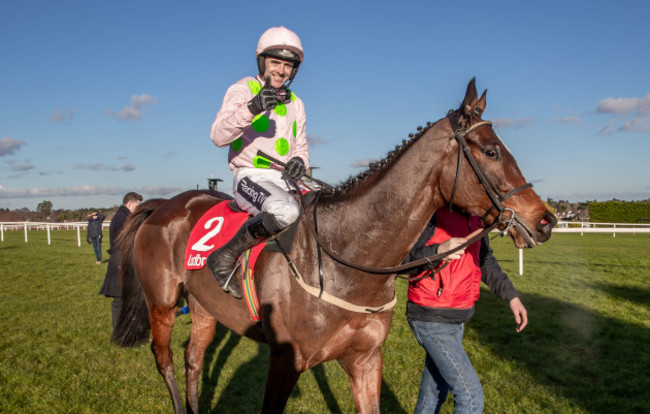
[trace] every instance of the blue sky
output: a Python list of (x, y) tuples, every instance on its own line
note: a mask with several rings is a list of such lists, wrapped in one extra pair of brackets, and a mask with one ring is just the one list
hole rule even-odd
[(119, 204), (125, 191), (138, 191), (146, 197), (170, 197), (185, 189), (205, 188), (209, 176), (223, 179), (219, 189), (231, 192), (231, 173), (226, 163), (227, 152), (211, 144), (209, 130), (228, 85), (256, 71), (254, 51), (259, 37), (268, 27), (283, 25), (297, 32), (303, 43), (306, 58), (291, 88), (306, 104), (308, 138), (316, 177), (334, 184), (360, 172), (369, 160), (381, 158), (418, 126), (437, 120), (462, 101), (467, 83), (475, 75), (479, 92), (488, 89), (485, 119), (490, 119), (540, 197), (573, 201), (650, 198), (650, 24), (650, 3), (642, 1), (449, 2), (427, 1), (226, 2), (222, 1), (1, 1), (0, 5), (0, 208), (35, 208), (43, 200), (53, 201), (54, 208), (108, 207)]

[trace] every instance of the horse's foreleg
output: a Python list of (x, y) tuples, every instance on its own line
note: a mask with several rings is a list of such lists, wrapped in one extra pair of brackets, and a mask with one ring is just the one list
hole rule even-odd
[(192, 320), (190, 339), (185, 352), (185, 368), (186, 384), (187, 388), (186, 395), (188, 411), (192, 413), (199, 413), (198, 386), (200, 374), (202, 370), (204, 360), (204, 356), (207, 348), (213, 339), (217, 321), (191, 296), (189, 297), (190, 309), (190, 313)]
[(155, 357), (157, 367), (167, 386), (174, 408), (175, 414), (186, 413), (185, 407), (183, 405), (174, 375), (173, 356), (170, 345), (171, 343), (171, 333), (175, 317), (175, 306), (171, 308), (165, 307), (158, 305), (153, 305), (150, 309), (150, 315), (151, 327), (153, 339), (151, 347)]
[(301, 373), (295, 368), (294, 353), (290, 348), (282, 353), (271, 353), (263, 404), (262, 413), (282, 413), (292, 391)]
[(357, 353), (337, 360), (349, 377), (356, 408), (358, 413), (363, 414), (376, 414), (380, 413), (380, 400), (382, 369), (382, 355), (381, 348), (379, 347), (367, 353)]

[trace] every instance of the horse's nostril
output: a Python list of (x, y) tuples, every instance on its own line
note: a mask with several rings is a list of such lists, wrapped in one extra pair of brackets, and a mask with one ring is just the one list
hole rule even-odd
[(557, 220), (553, 214), (547, 213), (540, 220), (538, 224), (538, 229), (543, 232), (550, 232), (557, 222)]

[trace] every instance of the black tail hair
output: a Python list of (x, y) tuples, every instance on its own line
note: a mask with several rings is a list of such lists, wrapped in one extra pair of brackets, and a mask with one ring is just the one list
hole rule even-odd
[(149, 341), (150, 324), (148, 308), (144, 296), (143, 290), (135, 270), (133, 256), (133, 250), (136, 233), (147, 217), (166, 200), (162, 199), (152, 199), (141, 204), (128, 218), (117, 239), (117, 243), (120, 247), (121, 265), (122, 305), (117, 324), (112, 337), (112, 342), (121, 347), (136, 347)]

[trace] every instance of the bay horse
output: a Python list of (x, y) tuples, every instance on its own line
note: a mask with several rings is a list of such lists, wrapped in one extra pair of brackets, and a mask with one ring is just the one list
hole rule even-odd
[[(333, 188), (322, 191), (318, 201), (307, 206), (297, 225), (293, 247), (287, 258), (278, 253), (261, 252), (255, 270), (255, 285), (259, 296), (261, 324), (252, 322), (243, 300), (235, 299), (219, 287), (208, 269), (190, 271), (184, 269), (184, 256), (190, 232), (203, 213), (227, 197), (216, 192), (196, 190), (182, 193), (168, 200), (152, 200), (144, 203), (129, 219), (121, 235), (124, 308), (112, 340), (120, 346), (133, 346), (149, 341), (149, 330), (153, 337), (151, 345), (159, 372), (165, 381), (176, 413), (186, 413), (174, 376), (170, 341), (178, 299), (182, 294), (187, 298), (192, 322), (190, 338), (185, 353), (186, 399), (188, 412), (198, 412), (198, 381), (205, 354), (218, 322), (236, 333), (269, 344), (270, 358), (262, 408), (263, 413), (282, 412), (301, 373), (325, 361), (337, 360), (349, 377), (355, 405), (358, 413), (379, 413), (382, 361), (381, 346), (389, 332), (395, 295), (396, 266), (401, 263), (418, 238), (436, 209), (447, 204), (484, 218), (486, 225), (494, 224), (510, 235), (518, 248), (530, 248), (547, 240), (556, 221), (522, 175), (513, 157), (488, 122), (481, 119), (486, 103), (486, 92), (479, 98), (472, 78), (459, 109), (413, 134), (380, 162), (375, 163), (366, 171)], [(322, 298), (309, 292), (305, 284), (314, 288), (320, 285), (319, 273), (324, 277)], [(385, 272), (371, 272), (367, 269), (389, 269)]]

